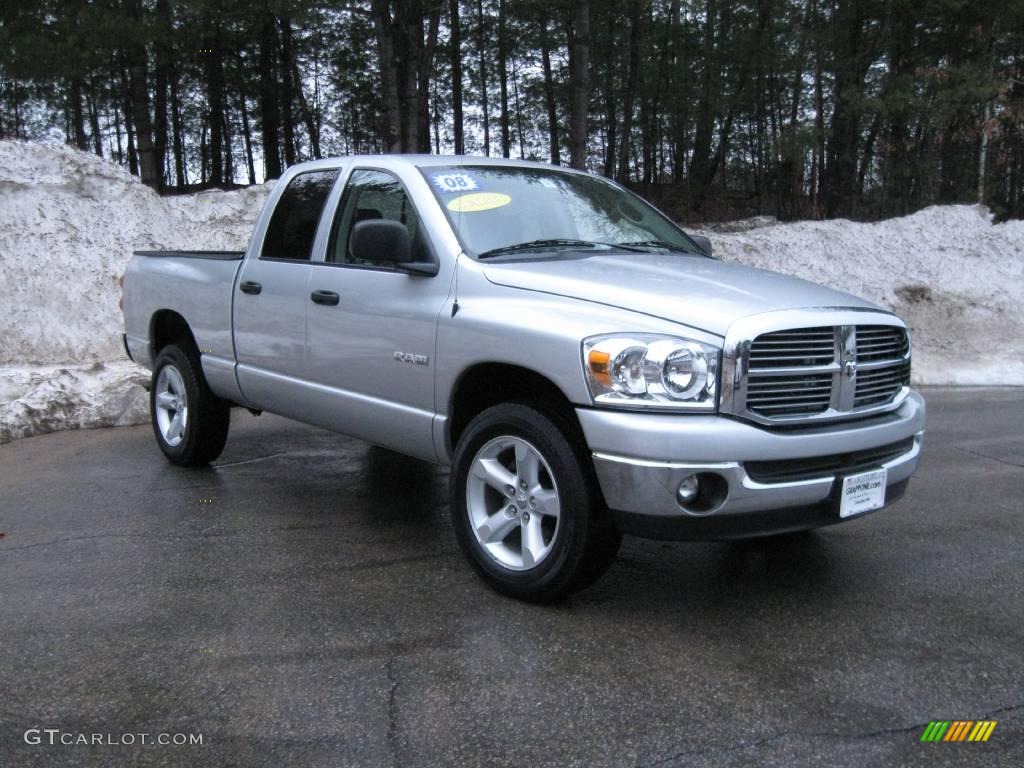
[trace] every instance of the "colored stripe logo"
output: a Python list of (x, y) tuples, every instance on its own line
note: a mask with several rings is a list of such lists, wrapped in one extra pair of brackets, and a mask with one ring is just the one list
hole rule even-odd
[(931, 721), (925, 729), (919, 741), (926, 742), (936, 742), (940, 741), (955, 742), (969, 741), (974, 742), (988, 741), (998, 721)]

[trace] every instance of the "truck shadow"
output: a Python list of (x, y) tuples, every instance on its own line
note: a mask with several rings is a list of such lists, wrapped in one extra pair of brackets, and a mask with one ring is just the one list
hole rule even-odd
[(851, 562), (858, 558), (829, 542), (827, 533), (809, 531), (761, 540), (699, 543), (670, 543), (627, 540), (617, 562), (603, 580), (590, 593), (600, 602), (622, 599), (622, 595), (641, 596), (641, 602), (652, 608), (657, 605), (688, 606), (701, 610), (737, 607), (763, 598), (771, 602), (797, 597), (809, 601), (827, 600), (834, 593), (844, 589), (850, 576)]

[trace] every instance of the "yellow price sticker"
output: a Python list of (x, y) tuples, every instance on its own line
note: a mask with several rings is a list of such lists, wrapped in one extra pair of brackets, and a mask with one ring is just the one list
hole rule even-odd
[(447, 205), (449, 210), (460, 213), (485, 211), (501, 207), (510, 203), (512, 198), (508, 194), (500, 193), (480, 192), (462, 195), (450, 201)]

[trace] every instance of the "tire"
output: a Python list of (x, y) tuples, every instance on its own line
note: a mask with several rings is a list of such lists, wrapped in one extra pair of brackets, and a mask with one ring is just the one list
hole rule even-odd
[(453, 525), (461, 548), (482, 579), (499, 593), (523, 600), (541, 602), (560, 599), (595, 582), (614, 562), (621, 540), (599, 491), (593, 469), (582, 441), (562, 418), (523, 404), (502, 404), (485, 410), (470, 422), (459, 440), (454, 461), (451, 485)]
[(230, 421), (230, 406), (211, 392), (203, 376), (198, 355), (175, 345), (168, 345), (160, 351), (154, 365), (150, 390), (151, 421), (158, 445), (168, 460), (176, 465), (193, 467), (206, 465), (220, 455), (226, 443)]

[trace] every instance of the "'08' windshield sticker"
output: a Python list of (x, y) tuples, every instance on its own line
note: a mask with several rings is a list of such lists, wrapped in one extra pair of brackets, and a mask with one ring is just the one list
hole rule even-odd
[(431, 181), (441, 192), (450, 193), (457, 193), (477, 190), (479, 186), (476, 180), (471, 174), (460, 172), (450, 173), (436, 174), (431, 177)]

